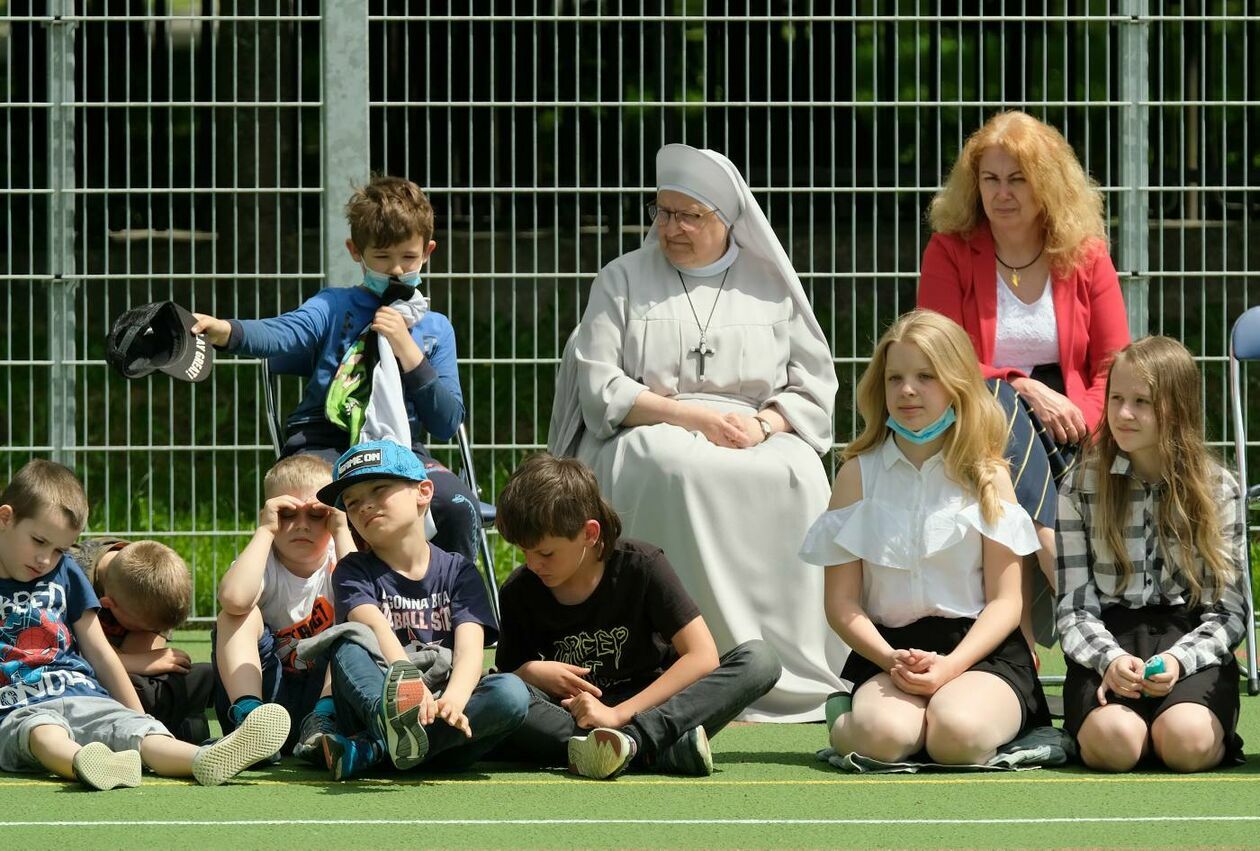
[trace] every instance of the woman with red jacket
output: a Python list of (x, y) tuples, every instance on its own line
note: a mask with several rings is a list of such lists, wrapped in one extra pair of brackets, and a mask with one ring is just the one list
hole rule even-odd
[(1037, 555), (1048, 583), (1053, 584), (1055, 487), (1088, 434), (1097, 426), (1105, 406), (1106, 367), (1112, 355), (1131, 341), (1116, 272), (1108, 254), (1101, 192), (1085, 172), (1067, 141), (1057, 130), (1019, 111), (996, 114), (967, 140), (945, 184), (931, 204), (928, 220), (934, 232), (922, 259), (917, 305), (943, 313), (961, 324), (970, 336), (984, 375), (1005, 405), (1012, 428), (1007, 452), (1020, 501), (1036, 521), (1044, 549)]

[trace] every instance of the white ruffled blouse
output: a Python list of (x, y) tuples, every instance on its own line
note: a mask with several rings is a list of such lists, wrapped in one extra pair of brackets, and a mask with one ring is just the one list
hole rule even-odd
[(1019, 505), (1003, 501), (1003, 515), (993, 524), (984, 520), (977, 500), (946, 476), (942, 454), (933, 455), (918, 469), (906, 459), (891, 434), (880, 449), (859, 456), (863, 498), (851, 505), (823, 513), (808, 530), (799, 555), (806, 562), (821, 565), (837, 565), (859, 560), (863, 562), (862, 608), (875, 623), (891, 627), (904, 626), (927, 616), (976, 618), (986, 604), (982, 565), (982, 536), (1003, 544), (1020, 556), (1035, 552), (1040, 545), (1030, 517)]

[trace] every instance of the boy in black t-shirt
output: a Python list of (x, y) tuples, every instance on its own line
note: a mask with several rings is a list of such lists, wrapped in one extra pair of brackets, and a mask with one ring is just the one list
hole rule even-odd
[(518, 675), (530, 689), (530, 708), (524, 724), (497, 750), (501, 757), (569, 767), (570, 772), (597, 779), (612, 779), (632, 764), (664, 772), (705, 776), (713, 771), (708, 739), (774, 686), (782, 669), (771, 646), (760, 640), (745, 642), (719, 658), (714, 639), (660, 548), (636, 541), (618, 541), (621, 521), (600, 494), (594, 474), (579, 461), (542, 454), (529, 458), (515, 472), (498, 498), (496, 526), (504, 539), (524, 550), (526, 563), (514, 571), (500, 590), (501, 623), (495, 667)]

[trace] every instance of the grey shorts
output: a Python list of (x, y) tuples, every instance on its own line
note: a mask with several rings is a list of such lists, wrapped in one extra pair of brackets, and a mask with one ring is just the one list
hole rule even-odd
[(10, 772), (35, 770), (42, 768), (30, 751), (30, 734), (36, 727), (50, 725), (62, 727), (79, 746), (95, 742), (102, 742), (115, 751), (138, 750), (141, 740), (148, 735), (172, 736), (166, 727), (151, 716), (138, 713), (110, 698), (98, 697), (75, 697), (49, 700), (12, 710), (0, 722), (0, 771)]

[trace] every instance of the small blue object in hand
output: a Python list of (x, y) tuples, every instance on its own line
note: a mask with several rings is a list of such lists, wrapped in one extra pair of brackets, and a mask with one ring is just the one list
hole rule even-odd
[(1161, 674), (1165, 672), (1165, 663), (1162, 656), (1155, 656), (1146, 662), (1144, 674), (1145, 678), (1149, 678), (1157, 674)]

